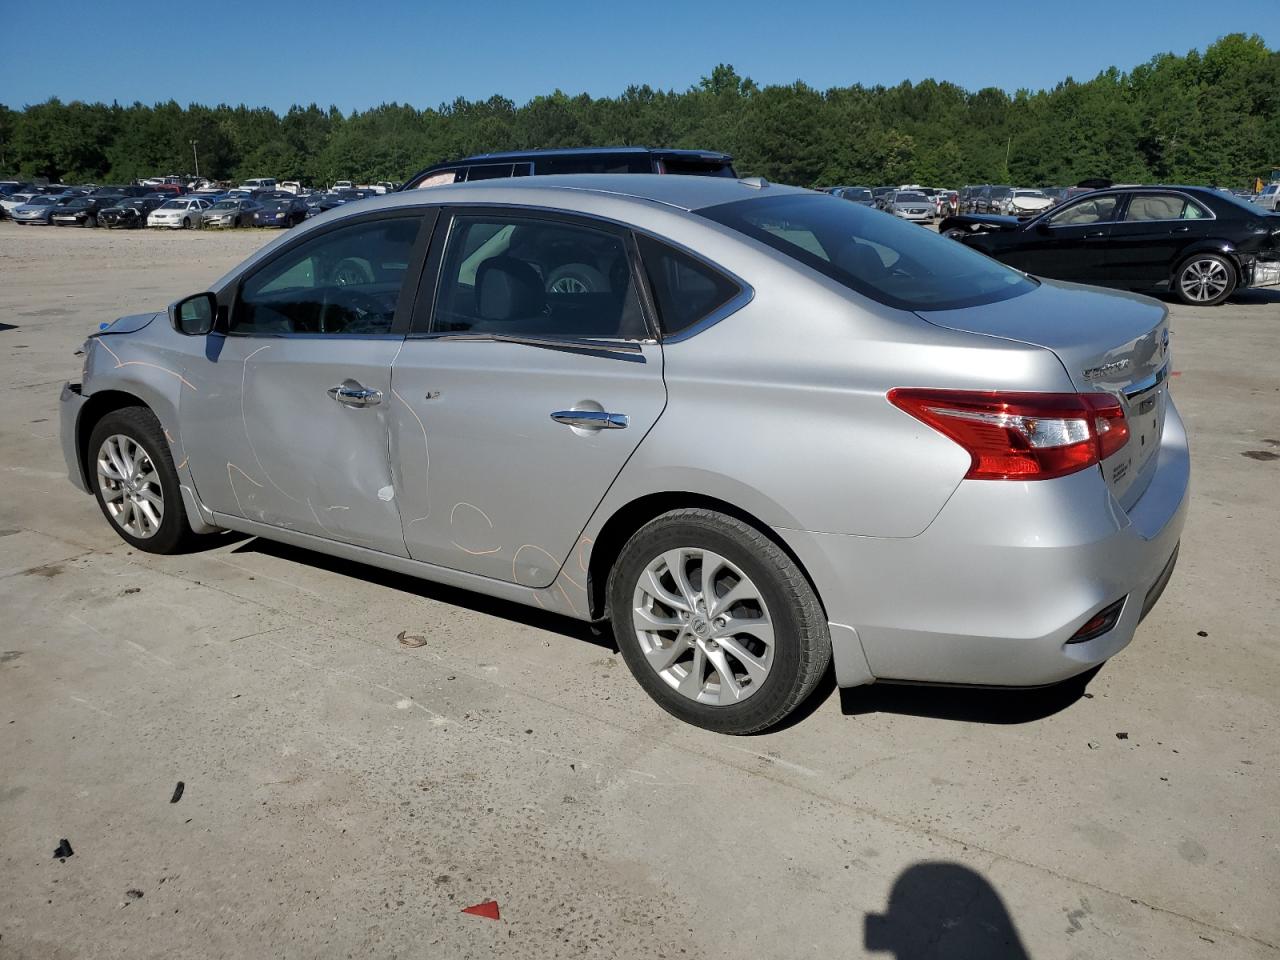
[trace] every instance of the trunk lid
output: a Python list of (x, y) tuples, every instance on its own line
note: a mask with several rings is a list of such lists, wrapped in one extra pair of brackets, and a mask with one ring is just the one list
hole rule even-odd
[(1038, 289), (1026, 295), (984, 306), (942, 311), (918, 311), (920, 318), (941, 327), (1027, 343), (1049, 349), (1057, 356), (1078, 392), (1106, 391), (1116, 397), (1124, 408), (1130, 431), (1128, 444), (1101, 464), (1102, 473), (1115, 498), (1127, 512), (1147, 488), (1155, 469), (1167, 404), (1168, 350), (1168, 312), (1164, 305), (1147, 297), (1043, 279)]

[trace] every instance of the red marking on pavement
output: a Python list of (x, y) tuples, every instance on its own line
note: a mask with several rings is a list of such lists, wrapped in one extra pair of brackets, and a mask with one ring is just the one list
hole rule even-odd
[(486, 918), (494, 920), (500, 920), (499, 907), (497, 902), (493, 900), (488, 900), (481, 903), (462, 909), (462, 913)]

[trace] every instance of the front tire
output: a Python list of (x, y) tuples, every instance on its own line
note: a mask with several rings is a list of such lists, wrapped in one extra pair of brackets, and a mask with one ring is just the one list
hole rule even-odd
[(184, 218), (181, 225), (183, 230), (191, 229), (191, 222), (189, 218)]
[(151, 411), (142, 407), (126, 407), (109, 413), (97, 423), (91, 433), (87, 451), (90, 483), (101, 510), (120, 537), (136, 549), (149, 553), (168, 554), (181, 552), (197, 538), (187, 522), (176, 469), (161, 424)]
[(627, 541), (610, 573), (607, 588), (611, 620), (620, 652), (637, 681), (662, 708), (683, 721), (720, 733), (742, 735), (758, 732), (779, 723), (811, 695), (831, 660), (830, 638), (823, 610), (808, 581), (789, 555), (759, 530), (736, 518), (707, 509), (674, 509), (650, 521)]
[(1234, 292), (1238, 282), (1238, 276), (1234, 265), (1226, 258), (1216, 254), (1202, 253), (1191, 256), (1178, 267), (1173, 279), (1173, 292), (1186, 304), (1197, 306), (1212, 306), (1222, 303)]

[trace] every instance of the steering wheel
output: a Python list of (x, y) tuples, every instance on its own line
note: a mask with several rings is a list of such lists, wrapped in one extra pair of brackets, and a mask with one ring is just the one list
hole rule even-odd
[[(349, 315), (353, 313), (355, 322), (363, 322), (370, 316), (384, 317), (386, 313), (386, 306), (374, 296), (358, 289), (347, 287), (332, 287), (326, 295), (320, 313), (320, 333), (339, 333), (351, 326), (352, 322)], [(340, 324), (331, 325), (330, 314), (335, 308), (341, 308), (349, 317)]]

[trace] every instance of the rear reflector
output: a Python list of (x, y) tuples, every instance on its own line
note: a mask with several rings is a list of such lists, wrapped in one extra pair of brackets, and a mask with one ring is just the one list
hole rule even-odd
[(1125, 600), (1121, 598), (1092, 617), (1066, 642), (1070, 644), (1085, 642), (1101, 636), (1114, 628), (1122, 612)]
[(1063, 476), (1092, 466), (1121, 449), (1128, 440), (1129, 431), (1122, 407), (1116, 399), (1105, 393), (1072, 394), (896, 388), (888, 392), (888, 401), (965, 448), (973, 458), (965, 479), (1040, 480)]

